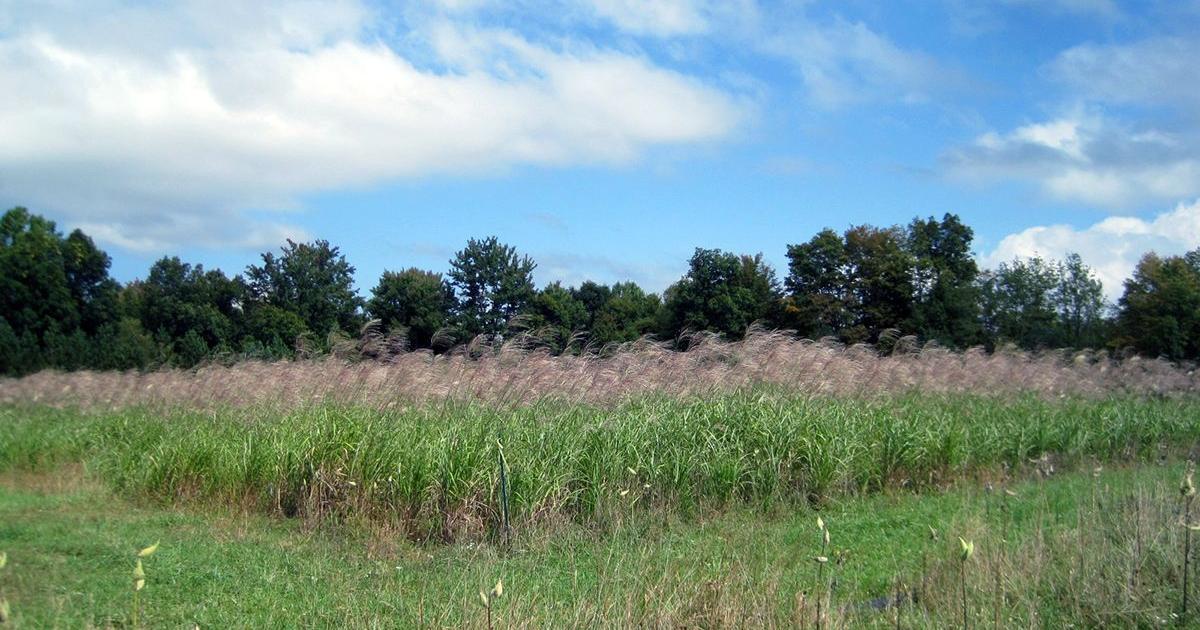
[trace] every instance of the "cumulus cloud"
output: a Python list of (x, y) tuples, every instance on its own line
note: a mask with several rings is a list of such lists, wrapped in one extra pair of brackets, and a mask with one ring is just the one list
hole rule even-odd
[(1200, 194), (1200, 73), (1192, 59), (1200, 58), (1200, 42), (1190, 38), (1154, 37), (1130, 43), (1116, 45), (1082, 44), (1063, 51), (1042, 70), (1057, 88), (1065, 88), (1065, 114), (1057, 118), (1021, 126), (1008, 132), (987, 132), (968, 145), (947, 150), (942, 159), (952, 175), (976, 181), (1015, 179), (1037, 183), (1051, 198), (1113, 208), (1126, 207), (1149, 200), (1172, 202)]
[(952, 149), (942, 156), (951, 176), (971, 181), (1022, 180), (1036, 183), (1049, 196), (1056, 199), (1116, 208), (1151, 199), (1172, 200), (1200, 194), (1200, 155), (1186, 135), (1151, 129), (1136, 129), (1101, 116), (1074, 115), (1039, 123), (1025, 125), (1005, 134), (986, 132), (969, 145)]
[[(508, 30), (432, 20), (403, 26), (403, 48), (373, 33), (386, 29), (373, 12), (358, 2), (313, 3), (300, 0), (280, 0), (249, 5), (192, 2), (170, 5), (81, 4), (15, 11), (0, 38), (0, 198), (55, 212), (112, 244), (149, 252), (183, 244), (260, 247), (303, 232), (288, 225), (286, 214), (306, 193), (437, 174), (487, 173), (520, 164), (558, 165), (629, 162), (654, 145), (713, 141), (727, 136), (745, 116), (746, 104), (737, 96), (636, 54), (567, 40), (544, 44)], [(247, 210), (284, 210), (255, 219)]]
[(1037, 256), (1062, 260), (1069, 253), (1078, 253), (1102, 281), (1107, 299), (1114, 301), (1123, 293), (1123, 281), (1130, 276), (1138, 260), (1148, 252), (1153, 251), (1161, 255), (1179, 255), (1200, 246), (1200, 199), (1189, 204), (1182, 203), (1170, 211), (1160, 214), (1149, 220), (1132, 217), (1110, 217), (1084, 228), (1061, 225), (1037, 226), (1006, 236), (993, 251), (982, 258), (981, 263), (986, 267), (994, 267), (1002, 262)]

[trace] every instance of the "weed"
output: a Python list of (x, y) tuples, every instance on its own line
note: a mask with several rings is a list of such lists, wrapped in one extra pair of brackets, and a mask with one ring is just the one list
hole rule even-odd
[(503, 580), (497, 580), (495, 585), (489, 592), (479, 591), (480, 600), (486, 611), (486, 620), (488, 629), (493, 630), (494, 626), (493, 621), (493, 605), (503, 594)]
[(961, 537), (959, 537), (961, 548), (959, 556), (960, 579), (962, 610), (962, 626), (964, 630), (968, 630), (968, 607), (966, 573), (966, 568), (967, 562), (974, 553), (974, 541), (967, 541)]
[(138, 551), (135, 555), (135, 565), (132, 574), (132, 598), (131, 625), (135, 628), (140, 627), (140, 614), (141, 610), (140, 601), (140, 594), (146, 583), (146, 575), (143, 564), (143, 559), (148, 557), (155, 553), (159, 546), (159, 542), (155, 543)]
[[(0, 624), (7, 624), (11, 616), (11, 609), (3, 590), (0, 588)], [(7, 552), (0, 551), (0, 576), (4, 570), (7, 564)]]

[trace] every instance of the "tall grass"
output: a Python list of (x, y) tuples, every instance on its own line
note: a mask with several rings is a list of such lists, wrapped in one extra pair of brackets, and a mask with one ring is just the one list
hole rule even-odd
[(744, 340), (731, 344), (696, 335), (687, 352), (676, 352), (646, 340), (590, 354), (553, 356), (518, 338), (497, 349), (474, 345), (444, 356), (418, 352), (392, 356), (389, 362), (325, 360), (271, 363), (247, 362), (230, 366), (212, 365), (194, 370), (164, 370), (148, 373), (44, 372), (19, 379), (0, 379), (0, 402), (48, 404), (110, 409), (131, 406), (187, 407), (199, 409), (268, 405), (286, 410), (321, 402), (387, 408), (428, 401), (479, 401), (494, 404), (529, 404), (549, 398), (596, 404), (610, 404), (650, 392), (671, 396), (709, 396), (765, 384), (805, 394), (872, 396), (910, 392), (943, 393), (1072, 395), (1098, 397), (1119, 393), (1163, 395), (1200, 392), (1200, 377), (1191, 367), (1134, 358), (1119, 361), (1103, 352), (1082, 351), (1033, 354), (1007, 350), (989, 354), (977, 350), (954, 352), (931, 346), (919, 348), (903, 338), (887, 357), (872, 347), (800, 340), (783, 333), (752, 331)]
[(1151, 458), (1172, 447), (1190, 446), (1200, 439), (1200, 401), (1124, 397), (1108, 399), (910, 395), (883, 399), (793, 395), (765, 388), (697, 399), (644, 396), (611, 407), (546, 401), (531, 405), (499, 408), (474, 401), (396, 407), (383, 412), (369, 408), (323, 404), (276, 413), (247, 408), (213, 412), (137, 408), (84, 414), (35, 406), (0, 409), (0, 469), (45, 467), (80, 461), (117, 489), (150, 497), (232, 501), (283, 514), (319, 518), (364, 514), (399, 521), (416, 537), (460, 538), (488, 535), (501, 523), (498, 451), (502, 446), (508, 474), (508, 500), (514, 527), (560, 519), (605, 525), (632, 511), (654, 507), (686, 513), (738, 503), (819, 502), (829, 496), (894, 487), (916, 488), (940, 484), (976, 470), (998, 467), (1050, 466), (1079, 460)]

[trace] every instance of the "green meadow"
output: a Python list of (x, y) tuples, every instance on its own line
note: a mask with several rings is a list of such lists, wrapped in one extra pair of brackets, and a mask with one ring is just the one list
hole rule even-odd
[(0, 589), (15, 627), (132, 627), (134, 553), (158, 540), (161, 548), (145, 560), (136, 624), (145, 627), (488, 627), (488, 604), (492, 627), (962, 627), (1152, 626), (1185, 622), (1182, 575), (1190, 500), (1180, 494), (1188, 454), (1200, 436), (1200, 404), (1186, 398), (1075, 398), (908, 395), (871, 398), (805, 396), (762, 388), (692, 399), (645, 395), (615, 405), (439, 403), (377, 409), (323, 404), (286, 411), (245, 408), (192, 411), (147, 408), (89, 412), (21, 404), (0, 409), (0, 548), (9, 559), (0, 573)]

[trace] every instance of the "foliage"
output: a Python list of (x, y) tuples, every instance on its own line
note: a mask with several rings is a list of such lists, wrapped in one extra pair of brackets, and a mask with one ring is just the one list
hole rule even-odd
[(789, 295), (785, 308), (786, 323), (802, 335), (814, 339), (838, 334), (851, 325), (851, 308), (848, 284), (850, 269), (844, 241), (837, 233), (825, 228), (806, 243), (797, 245), (788, 245), (789, 272), (785, 282)]
[(634, 282), (617, 282), (608, 291), (607, 298), (596, 311), (591, 326), (591, 343), (601, 348), (608, 344), (630, 342), (652, 333), (658, 324), (663, 304), (656, 294), (647, 294)]
[(589, 280), (584, 282), (577, 288), (572, 288), (572, 295), (583, 304), (588, 315), (587, 326), (588, 330), (594, 330), (596, 326), (596, 320), (600, 311), (612, 296), (612, 287)]
[(1077, 253), (1070, 253), (1061, 264), (1057, 296), (1060, 326), (1061, 332), (1059, 342), (1067, 347), (1082, 348), (1098, 348), (1104, 346), (1105, 326), (1104, 316), (1106, 308), (1104, 300), (1102, 284), (1085, 264)]
[(970, 249), (974, 232), (955, 215), (946, 214), (940, 222), (932, 217), (925, 220), (914, 219), (907, 231), (906, 248), (913, 258), (913, 307), (909, 328), (923, 339), (936, 341), (949, 347), (966, 347), (977, 344), (981, 339), (978, 287), (976, 283), (978, 268)]
[(564, 287), (558, 281), (548, 285), (536, 294), (523, 321), (522, 326), (537, 333), (553, 352), (560, 352), (569, 348), (576, 333), (583, 331), (587, 323), (588, 315), (586, 305), (575, 297), (574, 292)]
[(89, 237), (77, 229), (65, 238), (58, 232), (54, 223), (19, 207), (7, 211), (0, 219), (0, 350), (0, 374), (22, 374), (48, 366), (75, 368), (96, 366), (96, 336), (118, 319), (117, 300), (118, 284), (108, 277), (109, 257), (97, 248)]
[(1023, 348), (1030, 349), (1050, 346), (1055, 340), (1058, 333), (1056, 329), (1057, 317), (1055, 292), (1060, 284), (1058, 270), (1053, 263), (1036, 257), (1026, 260), (1016, 259), (1010, 263), (1001, 263), (995, 272), (985, 273), (981, 279), (983, 330), (994, 343), (1013, 343)]
[(184, 367), (194, 366), (216, 350), (233, 348), (238, 338), (241, 314), (238, 305), (244, 290), (240, 278), (230, 279), (218, 270), (205, 271), (201, 265), (190, 265), (175, 257), (165, 257), (153, 264), (146, 280), (139, 285), (138, 294), (139, 315), (142, 326), (165, 347), (169, 348), (174, 361)]
[(510, 320), (527, 309), (536, 295), (531, 274), (536, 265), (528, 256), (519, 255), (515, 248), (501, 243), (493, 236), (481, 240), (470, 239), (464, 249), (459, 251), (450, 262), (451, 266), (448, 276), (456, 297), (456, 314), (459, 327), (465, 336), (472, 337), (481, 334), (496, 336), (505, 332)]
[(953, 347), (965, 347), (978, 342), (980, 333), (978, 289), (975, 284), (978, 269), (969, 249), (974, 233), (955, 215), (947, 214), (941, 219), (914, 219), (907, 228), (854, 226), (841, 235), (827, 228), (805, 243), (789, 245), (787, 252), (789, 263), (782, 323), (811, 338), (837, 336), (847, 343), (879, 342), (885, 352), (892, 337), (881, 333), (893, 329)]
[(1200, 359), (1200, 247), (1184, 256), (1163, 258), (1153, 254), (1145, 255), (1138, 264), (1131, 279), (1126, 281), (1120, 304), (1118, 344), (1134, 346), (1140, 352), (1153, 356), (1163, 356), (1173, 359)]
[(908, 321), (912, 315), (914, 290), (912, 269), (916, 266), (913, 257), (905, 247), (905, 235), (900, 228), (878, 228), (870, 226), (857, 226), (848, 230), (845, 235), (846, 255), (849, 269), (847, 291), (855, 310), (855, 317), (843, 335), (849, 343), (880, 341), (880, 333)]
[(733, 339), (741, 338), (752, 324), (777, 316), (779, 304), (779, 290), (774, 271), (760, 256), (741, 256), (716, 249), (697, 248), (689, 263), (689, 269), (685, 276), (665, 292), (663, 334), (672, 337), (688, 331), (711, 331)]
[(993, 345), (1011, 343), (1026, 349), (1061, 347), (1100, 347), (1104, 339), (1104, 304), (1101, 284), (1077, 254), (1070, 254), (1064, 262), (1048, 261), (1037, 257), (1000, 264), (996, 271), (982, 274), (979, 280), (983, 328), (986, 339)]
[(282, 248), (280, 257), (268, 252), (262, 254), (262, 265), (247, 267), (246, 274), (249, 298), (297, 314), (304, 322), (308, 330), (321, 340), (336, 330), (357, 332), (362, 323), (361, 312), (362, 300), (356, 293), (353, 286), (354, 269), (336, 247), (323, 240), (317, 240), (310, 243), (296, 243), (289, 239)]
[(587, 280), (576, 288), (553, 282), (537, 290), (533, 282), (534, 260), (492, 237), (470, 240), (455, 256), (446, 275), (413, 268), (383, 274), (366, 302), (358, 296), (353, 283), (354, 266), (328, 241), (286, 242), (279, 253), (267, 252), (241, 276), (230, 276), (167, 256), (154, 263), (145, 278), (122, 286), (107, 275), (111, 258), (79, 229), (63, 237), (53, 223), (20, 207), (0, 217), (0, 374), (20, 375), (44, 369), (146, 369), (163, 365), (190, 367), (216, 357), (277, 359), (328, 353), (336, 340), (370, 335), (362, 326), (368, 313), (411, 349), (430, 348), (443, 352), (483, 334), (490, 343), (502, 343), (515, 332), (536, 332), (551, 351), (597, 352), (653, 334), (686, 351), (690, 332), (708, 332), (740, 340), (752, 325), (791, 330), (808, 340), (832, 336), (847, 344), (870, 343), (886, 355), (901, 335), (954, 348), (1013, 345), (1026, 349), (1105, 347), (1183, 361), (1200, 359), (1200, 249), (1179, 257), (1146, 256), (1129, 282), (1119, 308), (1111, 313), (1099, 281), (1076, 253), (1060, 261), (1033, 258), (1015, 260), (981, 272), (970, 251), (974, 233), (955, 214), (914, 219), (906, 226), (853, 226), (840, 234), (828, 228), (787, 249), (788, 269), (781, 285), (765, 258), (697, 248), (683, 277), (659, 297), (628, 281), (609, 286)]
[(448, 282), (438, 273), (411, 268), (401, 272), (385, 271), (372, 292), (372, 297), (367, 304), (367, 310), (371, 317), (378, 319), (386, 330), (405, 332), (411, 348), (431, 348), (436, 334), (448, 325), (454, 304), (454, 293)]

